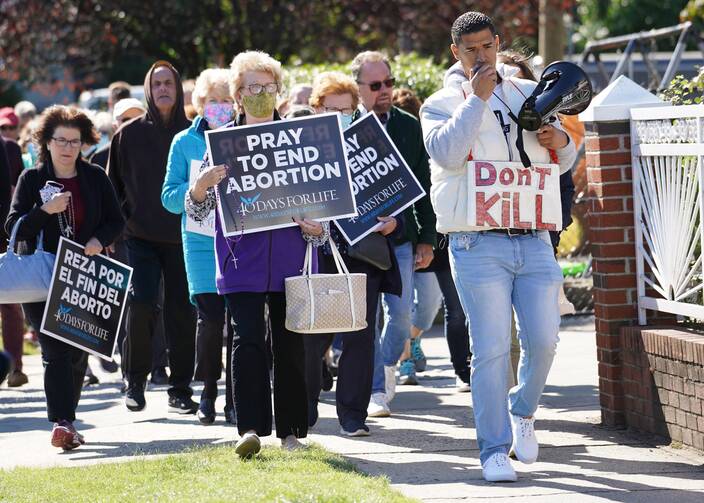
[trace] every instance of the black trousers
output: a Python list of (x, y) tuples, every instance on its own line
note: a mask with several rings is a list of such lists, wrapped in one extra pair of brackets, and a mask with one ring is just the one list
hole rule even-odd
[[(204, 382), (204, 387), (200, 399), (216, 399), (218, 394), (217, 383), (222, 373), (222, 358), (223, 332), (227, 314), (225, 298), (215, 293), (204, 293), (194, 295), (197, 309), (196, 354), (195, 380)], [(227, 347), (226, 406), (232, 406), (230, 375), (231, 377), (232, 331), (232, 325), (227, 323)]]
[[(161, 308), (164, 296), (162, 283), (159, 294), (157, 319), (155, 331), (152, 341), (152, 370), (160, 367), (164, 367), (168, 366), (167, 351), (164, 329), (163, 313)], [(128, 296), (125, 312), (127, 313), (126, 318), (122, 325), (117, 337), (117, 343), (116, 345), (121, 357), (124, 357), (124, 342), (126, 338), (129, 315), (130, 300)], [(127, 248), (124, 241), (120, 240), (115, 243), (115, 252), (109, 255), (114, 259), (125, 264), (129, 264)]]
[(232, 315), (234, 330), (232, 357), (232, 384), (239, 435), (253, 429), (260, 437), (270, 435), (272, 431), (272, 414), (270, 380), (265, 346), (266, 322), (264, 305), (268, 302), (272, 341), (274, 378), (274, 411), (277, 438), (284, 438), (292, 434), (299, 438), (306, 438), (308, 424), (303, 342), (302, 335), (285, 330), (285, 315), (286, 307), (285, 296), (283, 292), (267, 293), (241, 292), (226, 295), (227, 303)]
[(23, 304), (25, 316), (32, 325), (37, 328), (44, 369), (44, 387), (47, 404), (47, 414), (49, 421), (54, 422), (61, 420), (75, 421), (75, 413), (80, 397), (88, 360), (88, 353), (43, 333), (39, 331), (46, 302)]
[(366, 314), (367, 328), (358, 331), (342, 333), (342, 352), (338, 364), (338, 371), (336, 389), (336, 406), (339, 423), (347, 431), (354, 431), (366, 423), (367, 409), (371, 397), (374, 366), (374, 342), (376, 330), (375, 326), (381, 285), (384, 273), (380, 270), (373, 267), (359, 266), (357, 261), (348, 260), (347, 264), (350, 272), (363, 272), (367, 274), (366, 296), (367, 304)]
[(470, 380), (470, 364), (471, 357), (468, 325), (450, 270), (441, 269), (435, 272), (443, 296), (444, 312), (444, 327), (452, 364), (456, 375), (466, 382)]
[(126, 374), (129, 382), (144, 383), (152, 367), (152, 340), (155, 330), (159, 291), (162, 275), (164, 282), (164, 300), (163, 311), (170, 369), (169, 388), (168, 392), (170, 396), (189, 397), (193, 394), (190, 385), (194, 373), (196, 317), (194, 309), (189, 300), (182, 245), (151, 242), (134, 238), (126, 240), (130, 267), (134, 269), (132, 280), (133, 292), (131, 296), (127, 335), (125, 345)]
[(306, 384), (308, 403), (308, 412), (309, 424), (315, 424), (318, 417), (317, 406), (322, 385), (323, 357), (326, 351), (331, 344), (334, 336), (333, 334), (307, 334), (302, 336), (305, 350), (305, 362)]

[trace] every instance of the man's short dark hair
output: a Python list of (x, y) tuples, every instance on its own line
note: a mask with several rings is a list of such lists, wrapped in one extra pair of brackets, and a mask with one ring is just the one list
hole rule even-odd
[(460, 45), (462, 35), (480, 32), (485, 29), (489, 29), (494, 37), (497, 33), (494, 24), (490, 17), (480, 12), (471, 11), (463, 14), (455, 20), (451, 28), (451, 34), (452, 40), (455, 45)]

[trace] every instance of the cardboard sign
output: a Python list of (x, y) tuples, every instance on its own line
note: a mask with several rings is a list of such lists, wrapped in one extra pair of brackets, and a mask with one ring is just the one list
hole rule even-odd
[(339, 121), (337, 114), (323, 114), (255, 125), (229, 128), (205, 132), (209, 158), (213, 165), (225, 164), (229, 166), (228, 175), (216, 188), (218, 199), (217, 207), (224, 235), (229, 236), (258, 232), (264, 230), (294, 226), (293, 217), (314, 219), (319, 221), (354, 216), (356, 207)]
[(424, 196), (425, 192), (375, 114), (369, 113), (344, 131), (345, 147), (353, 183), (353, 190), (357, 203), (357, 216), (347, 219), (340, 219), (335, 222), (345, 238), (350, 244), (354, 244), (373, 231), (380, 225), (377, 216), (395, 216)]
[(521, 162), (495, 161), (472, 161), (467, 163), (468, 169), (468, 225), (480, 227), (545, 230), (552, 231), (562, 229), (562, 217), (560, 193), (560, 169), (558, 164), (536, 164), (526, 169)]
[[(212, 210), (205, 220), (199, 222), (188, 216), (186, 222), (186, 231), (204, 235), (211, 237), (215, 237), (215, 210)], [(203, 161), (201, 160), (192, 160), (190, 164), (189, 186), (193, 186), (200, 172)]]
[(103, 255), (97, 255), (89, 257), (84, 254), (84, 247), (61, 236), (47, 302), (42, 321), (41, 331), (46, 334), (104, 359), (111, 360), (117, 336), (124, 318), (127, 296), (131, 282), (132, 268)]

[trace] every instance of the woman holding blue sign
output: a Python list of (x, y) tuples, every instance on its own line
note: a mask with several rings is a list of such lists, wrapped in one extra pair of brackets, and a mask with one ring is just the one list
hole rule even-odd
[[(34, 243), (43, 235), (44, 251), (56, 253), (61, 235), (85, 246), (85, 254), (90, 256), (99, 254), (116, 239), (122, 230), (124, 222), (114, 190), (106, 174), (99, 166), (89, 164), (80, 158), (81, 146), (97, 144), (99, 137), (90, 119), (78, 109), (62, 106), (52, 106), (44, 112), (35, 134), (35, 143), (40, 146), (39, 165), (34, 169), (25, 170), (19, 179), (5, 227), (9, 234), (17, 224), (17, 239)], [(73, 423), (86, 369), (88, 353), (41, 332), (39, 338), (44, 368), (44, 386), (47, 402), (48, 420), (54, 423), (51, 444), (68, 451), (84, 443), (83, 437), (75, 430)], [(26, 318), (35, 327), (41, 327), (46, 302), (23, 304)]]
[[(330, 237), (336, 242), (350, 273), (363, 273), (367, 274), (366, 293), (367, 304), (366, 317), (367, 327), (360, 331), (342, 333), (343, 350), (339, 361), (336, 392), (336, 407), (342, 435), (354, 437), (369, 435), (369, 429), (366, 425), (367, 411), (372, 392), (376, 317), (379, 295), (383, 292), (397, 295), (401, 294), (401, 276), (390, 239), (402, 235), (403, 230), (399, 220), (393, 217), (378, 217), (381, 223), (379, 228), (351, 248), (336, 227), (330, 227)], [(353, 115), (359, 104), (359, 89), (357, 83), (350, 77), (340, 72), (327, 72), (319, 74), (315, 80), (310, 102), (316, 113), (339, 112), (343, 130), (351, 124)], [(308, 379), (309, 423), (314, 425), (318, 415), (317, 406), (319, 397), (322, 356), (332, 340), (330, 335), (308, 335), (304, 338), (306, 346), (306, 367)], [(327, 272), (336, 272), (330, 248), (326, 245), (323, 249), (324, 262), (320, 267)]]
[[(273, 344), (274, 368), (274, 404), (277, 435), (286, 449), (302, 448), (298, 439), (307, 437), (308, 424), (302, 336), (285, 329), (286, 302), (284, 292), (284, 278), (299, 275), (304, 258), (308, 240), (319, 246), (328, 238), (324, 225), (310, 220), (295, 220), (299, 226), (225, 237), (220, 219), (215, 218), (216, 281), (218, 293), (224, 297), (231, 312), (235, 328), (232, 356), (232, 373), (234, 402), (240, 438), (236, 445), (236, 453), (244, 459), (260, 451), (260, 436), (270, 435), (272, 431), (272, 411), (269, 373), (266, 356), (265, 337), (267, 325), (265, 306), (269, 308), (269, 321)], [(230, 91), (240, 112), (236, 120), (226, 127), (259, 124), (281, 119), (275, 109), (276, 98), (282, 86), (281, 64), (264, 52), (248, 51), (237, 55), (231, 64)], [(214, 186), (226, 179), (226, 169), (223, 165), (206, 169), (200, 176), (201, 183), (193, 184), (186, 194), (186, 212), (197, 221), (204, 221), (216, 205)]]
[[(181, 225), (185, 264), (191, 302), (197, 307), (196, 356), (195, 380), (203, 381), (204, 385), (197, 414), (199, 421), (204, 424), (212, 424), (215, 419), (215, 402), (218, 393), (217, 382), (222, 372), (222, 339), (226, 313), (224, 297), (218, 296), (215, 281), (214, 228), (209, 226), (214, 214), (201, 225), (189, 219), (185, 212), (184, 200), (192, 178), (197, 178), (196, 185), (206, 185), (208, 177), (219, 172), (209, 173), (203, 162), (206, 147), (204, 131), (219, 128), (232, 121), (234, 114), (234, 99), (230, 96), (228, 84), (229, 71), (224, 69), (207, 69), (197, 78), (192, 96), (194, 107), (198, 113), (190, 127), (175, 136), (171, 145), (161, 197), (163, 206), (170, 212), (183, 215)], [(227, 421), (234, 424), (235, 418), (229, 379), (231, 360), (228, 356), (225, 415)], [(233, 337), (228, 333), (228, 355), (231, 351)]]

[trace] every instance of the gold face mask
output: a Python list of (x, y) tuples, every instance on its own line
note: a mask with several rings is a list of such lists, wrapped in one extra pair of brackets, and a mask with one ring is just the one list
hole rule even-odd
[(252, 116), (258, 118), (266, 118), (272, 115), (276, 102), (276, 95), (265, 92), (262, 92), (257, 95), (242, 95), (242, 104), (246, 112)]

